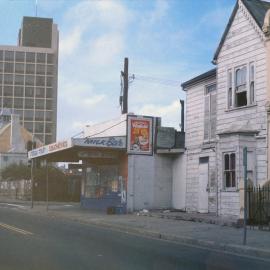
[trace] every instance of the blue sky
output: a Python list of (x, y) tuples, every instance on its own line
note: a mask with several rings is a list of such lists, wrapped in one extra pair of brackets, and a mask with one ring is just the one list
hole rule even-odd
[[(86, 1), (64, 0), (38, 0), (38, 17), (51, 17), (58, 26), (60, 34), (59, 60), (58, 101), (58, 139), (69, 137), (79, 132), (84, 124), (92, 124), (120, 116), (120, 109), (118, 103), (120, 88), (120, 71), (123, 67), (123, 57), (129, 57), (130, 67), (130, 74), (136, 74), (168, 80), (182, 82), (212, 68), (211, 61), (236, 0), (123, 0), (90, 0)], [(161, 116), (163, 120), (163, 125), (178, 127), (180, 119), (180, 111), (179, 98), (183, 98), (184, 94), (179, 87), (154, 83), (135, 79), (132, 83), (129, 90), (129, 111), (138, 114)], [(12, 45), (17, 43), (17, 34), (23, 16), (35, 16), (35, 0), (0, 0), (0, 16), (1, 26), (0, 44)]]

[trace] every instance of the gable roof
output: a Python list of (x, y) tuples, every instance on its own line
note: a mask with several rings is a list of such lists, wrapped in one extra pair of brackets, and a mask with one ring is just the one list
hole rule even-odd
[[(259, 0), (241, 0), (259, 27), (261, 29), (262, 29), (264, 22), (264, 20), (267, 10), (270, 9), (270, 2), (267, 2)], [(237, 1), (234, 8), (224, 32), (221, 39), (217, 49), (214, 55), (213, 61), (211, 62), (215, 63), (226, 38), (235, 16), (239, 6)]]
[[(10, 136), (11, 138), (11, 123), (8, 123), (6, 124), (0, 128), (0, 152), (3, 153), (9, 152), (11, 149)], [(27, 142), (32, 140), (32, 133), (22, 126), (20, 126), (20, 135), (25, 144), (25, 146)], [(41, 141), (37, 138), (34, 138), (34, 140), (37, 144), (37, 147), (41, 147), (43, 145)], [(26, 154), (26, 150), (25, 148), (25, 152)]]
[(242, 2), (246, 7), (260, 28), (262, 29), (264, 23), (264, 19), (267, 11), (270, 7), (270, 3), (268, 2), (263, 1), (259, 0), (242, 0)]

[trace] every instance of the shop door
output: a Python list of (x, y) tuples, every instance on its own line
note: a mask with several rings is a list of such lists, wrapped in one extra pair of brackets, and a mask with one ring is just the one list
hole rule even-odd
[(201, 213), (208, 213), (208, 189), (207, 191), (208, 183), (208, 174), (209, 176), (208, 170), (209, 166), (208, 165), (208, 157), (202, 157), (204, 158), (200, 158), (199, 167), (199, 176), (198, 203), (198, 212)]

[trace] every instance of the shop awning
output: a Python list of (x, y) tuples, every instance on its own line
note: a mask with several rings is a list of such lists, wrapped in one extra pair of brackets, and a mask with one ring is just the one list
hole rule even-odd
[(107, 137), (93, 138), (89, 137), (83, 138), (71, 138), (66, 140), (60, 141), (34, 149), (28, 152), (28, 159), (45, 159), (51, 162), (77, 162), (82, 159), (93, 158), (101, 158), (110, 159), (118, 157), (115, 153), (120, 152), (126, 152), (126, 136), (115, 136), (113, 137)]

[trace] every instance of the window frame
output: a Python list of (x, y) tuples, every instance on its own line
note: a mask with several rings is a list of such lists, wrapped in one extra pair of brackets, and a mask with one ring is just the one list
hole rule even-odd
[[(253, 61), (252, 60), (249, 64), (249, 76), (248, 80), (249, 86), (249, 101), (250, 105), (252, 105), (256, 103), (256, 96), (255, 92), (256, 93), (255, 89), (256, 83), (256, 71), (255, 62)], [(253, 102), (251, 99), (251, 83), (253, 83)], [(253, 80), (251, 80), (251, 67), (253, 67)]]
[(227, 108), (229, 109), (233, 108), (234, 104), (233, 91), (233, 74), (232, 69), (228, 69), (227, 74)]
[[(237, 187), (237, 172), (236, 168), (237, 162), (237, 158), (236, 151), (230, 151), (226, 152), (223, 152), (222, 155), (222, 172), (223, 186), (224, 190), (229, 191), (236, 191)], [(225, 162), (225, 156), (228, 155), (229, 157), (229, 169), (226, 169)], [(227, 187), (226, 174), (227, 173), (231, 174), (230, 175), (230, 181), (231, 185)], [(231, 155), (233, 155), (234, 153), (234, 169), (231, 168)], [(234, 186), (232, 185), (233, 181), (232, 176), (234, 172), (234, 181), (235, 185)]]
[[(227, 75), (226, 84), (227, 106), (227, 110), (239, 109), (244, 108), (255, 105), (256, 103), (256, 67), (255, 60), (251, 60), (251, 61), (240, 64), (241, 65), (229, 66), (227, 69)], [(245, 85), (245, 90), (240, 90), (238, 93), (246, 92), (246, 98), (247, 100), (246, 105), (240, 106), (236, 106), (237, 98), (236, 99), (237, 91), (237, 87), (243, 86), (244, 85)], [(236, 72), (241, 69), (245, 68), (246, 74), (245, 84), (241, 85), (237, 86), (236, 83)], [(251, 101), (251, 81), (250, 74), (251, 66), (253, 66), (254, 70), (254, 76), (253, 81), (252, 81), (254, 86), (253, 89), (253, 101)], [(232, 94), (231, 98), (232, 102), (231, 107), (230, 105), (229, 92), (231, 88)], [(230, 72), (231, 74), (231, 84), (230, 81)]]
[[(204, 121), (207, 121), (205, 119), (205, 99), (208, 95), (209, 99), (209, 111), (208, 128), (208, 138), (205, 138), (205, 133), (203, 136), (203, 141), (206, 143), (213, 142), (216, 138), (216, 136), (212, 137), (211, 134), (212, 128), (211, 130), (212, 117), (211, 99), (213, 95), (217, 95), (217, 82), (212, 82), (210, 83), (205, 85), (204, 88)], [(215, 85), (215, 90), (207, 91), (207, 89), (213, 86)], [(217, 103), (216, 105), (216, 112), (214, 113), (217, 114)], [(204, 130), (205, 128), (205, 122), (204, 123)], [(216, 119), (216, 116), (215, 114), (215, 116)], [(215, 129), (216, 131), (216, 128)]]

